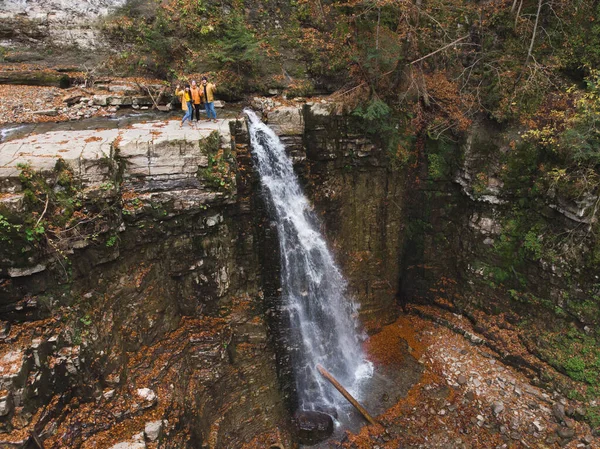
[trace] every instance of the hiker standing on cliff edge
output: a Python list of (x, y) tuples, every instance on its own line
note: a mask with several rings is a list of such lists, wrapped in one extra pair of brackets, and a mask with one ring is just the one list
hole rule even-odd
[(201, 81), (202, 85), (201, 93), (204, 101), (208, 120), (211, 120), (211, 116), (214, 122), (217, 122), (217, 117), (214, 105), (214, 94), (216, 91), (216, 85), (213, 83), (209, 83), (207, 77), (203, 76)]
[(196, 121), (199, 122), (200, 120), (200, 116), (201, 100), (202, 94), (201, 90), (197, 84), (195, 80), (193, 80), (190, 89), (192, 97), (192, 100), (195, 112)]

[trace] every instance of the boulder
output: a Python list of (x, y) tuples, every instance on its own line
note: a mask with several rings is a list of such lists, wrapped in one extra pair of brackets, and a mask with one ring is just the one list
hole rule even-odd
[(109, 85), (107, 89), (111, 92), (124, 93), (132, 94), (137, 93), (139, 89), (136, 87), (128, 85)]
[(63, 97), (63, 103), (64, 101), (67, 105), (71, 106), (75, 104), (80, 102), (82, 99), (82, 95), (76, 95), (68, 95)]
[(564, 405), (560, 403), (557, 402), (553, 404), (552, 408), (553, 414), (559, 424), (565, 421), (566, 419), (566, 414)]
[(505, 409), (504, 405), (502, 401), (494, 401), (492, 405), (492, 411), (495, 416), (497, 416), (501, 414), (504, 410)]
[(272, 126), (278, 135), (302, 135), (304, 128), (304, 123), (301, 107), (280, 107), (268, 113), (268, 122), (270, 126)]
[(93, 104), (101, 106), (107, 106), (108, 102), (111, 97), (108, 95), (94, 95), (92, 99), (93, 103)]
[(163, 421), (161, 420), (146, 423), (144, 431), (145, 437), (148, 441), (153, 442), (159, 439), (161, 436), (163, 428)]
[(154, 402), (157, 398), (156, 393), (152, 390), (148, 388), (142, 388), (137, 390), (137, 393), (140, 398), (145, 401), (150, 402)]
[(327, 414), (315, 411), (299, 410), (294, 415), (293, 421), (300, 444), (313, 445), (325, 440), (332, 435), (334, 428), (333, 418)]
[(133, 103), (132, 97), (120, 96), (116, 96), (114, 97), (110, 97), (108, 100), (108, 105), (115, 106), (129, 106)]
[(9, 276), (13, 278), (30, 276), (30, 275), (44, 271), (46, 269), (46, 265), (42, 264), (37, 265), (32, 267), (19, 268), (13, 267), (15, 268), (9, 268), (8, 271)]

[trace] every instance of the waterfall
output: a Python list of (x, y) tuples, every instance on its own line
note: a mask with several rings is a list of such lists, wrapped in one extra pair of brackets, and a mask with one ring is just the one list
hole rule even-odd
[(274, 212), (280, 245), (283, 310), (289, 320), (291, 334), (287, 337), (293, 347), (291, 356), (300, 407), (309, 410), (345, 407), (345, 401), (317, 371), (316, 367), (318, 363), (328, 370), (349, 390), (360, 397), (360, 381), (369, 376), (373, 366), (366, 360), (361, 347), (362, 338), (358, 325), (356, 303), (346, 294), (347, 284), (331, 253), (323, 236), (319, 231), (319, 223), (293, 169), (292, 162), (278, 136), (258, 118), (253, 111), (245, 110), (249, 123), (249, 131), (253, 156), (262, 185)]

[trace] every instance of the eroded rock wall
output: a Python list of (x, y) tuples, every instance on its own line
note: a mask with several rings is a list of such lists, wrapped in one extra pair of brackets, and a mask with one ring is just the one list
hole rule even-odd
[(336, 109), (335, 105), (326, 103), (310, 103), (305, 105), (281, 107), (265, 111), (265, 119), (281, 138), (293, 159), (296, 168), (322, 222), (324, 235), (330, 240), (335, 256), (349, 282), (349, 292), (360, 305), (360, 317), (367, 329), (375, 329), (394, 320), (397, 312), (396, 303), (403, 246), (404, 208), (404, 182), (403, 171), (392, 168), (388, 154), (379, 144), (366, 137), (357, 119)]
[(76, 2), (57, 0), (36, 0), (32, 1), (10, 0), (2, 0), (0, 4), (0, 42), (7, 47), (18, 45), (34, 45), (43, 44), (55, 46), (78, 47), (84, 49), (97, 49), (105, 44), (100, 37), (97, 28), (96, 23), (99, 19), (125, 4), (127, 0), (87, 0)]
[[(262, 266), (259, 259), (260, 212), (251, 207), (255, 190), (248, 155), (230, 148), (227, 120), (203, 129), (178, 131), (176, 122), (135, 126), (123, 131), (82, 134), (42, 135), (2, 146), (0, 153), (16, 150), (3, 166), (2, 212), (13, 217), (28, 214), (16, 161), (26, 162), (52, 184), (56, 161), (60, 156), (81, 189), (77, 197), (91, 217), (82, 219), (73, 229), (53, 230), (64, 233), (35, 243), (16, 240), (24, 257), (16, 258), (3, 247), (0, 292), (4, 333), (2, 337), (2, 385), (0, 442), (8, 447), (23, 447), (32, 431), (44, 442), (45, 447), (109, 447), (120, 442), (137, 442), (147, 423), (161, 422), (160, 447), (228, 448), (265, 447), (279, 442), (290, 448), (286, 412), (277, 381), (273, 349), (267, 340), (262, 287)], [(209, 157), (223, 162), (226, 172), (213, 172)], [(211, 134), (218, 126), (222, 138)]]
[(597, 271), (593, 266), (594, 241), (588, 216), (592, 210), (561, 197), (550, 189), (532, 193), (533, 183), (529, 165), (538, 166), (518, 149), (520, 144), (519, 129), (510, 129), (482, 119), (473, 125), (463, 140), (458, 142), (427, 141), (420, 162), (420, 171), (412, 182), (412, 194), (406, 206), (410, 218), (406, 230), (407, 244), (401, 271), (401, 299), (407, 302), (435, 304), (455, 312), (464, 313), (508, 362), (525, 370), (535, 380), (572, 397), (594, 399), (594, 363), (599, 314)]

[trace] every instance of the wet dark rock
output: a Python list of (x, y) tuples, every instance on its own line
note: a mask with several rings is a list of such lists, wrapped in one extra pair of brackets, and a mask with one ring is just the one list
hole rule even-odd
[(315, 411), (298, 410), (294, 415), (293, 421), (296, 428), (298, 439), (302, 444), (315, 444), (328, 438), (333, 433), (334, 425), (332, 417), (327, 414)]
[(334, 419), (338, 419), (338, 414), (337, 410), (333, 407), (324, 406), (324, 405), (322, 406), (316, 406), (316, 411), (324, 414), (329, 415)]

